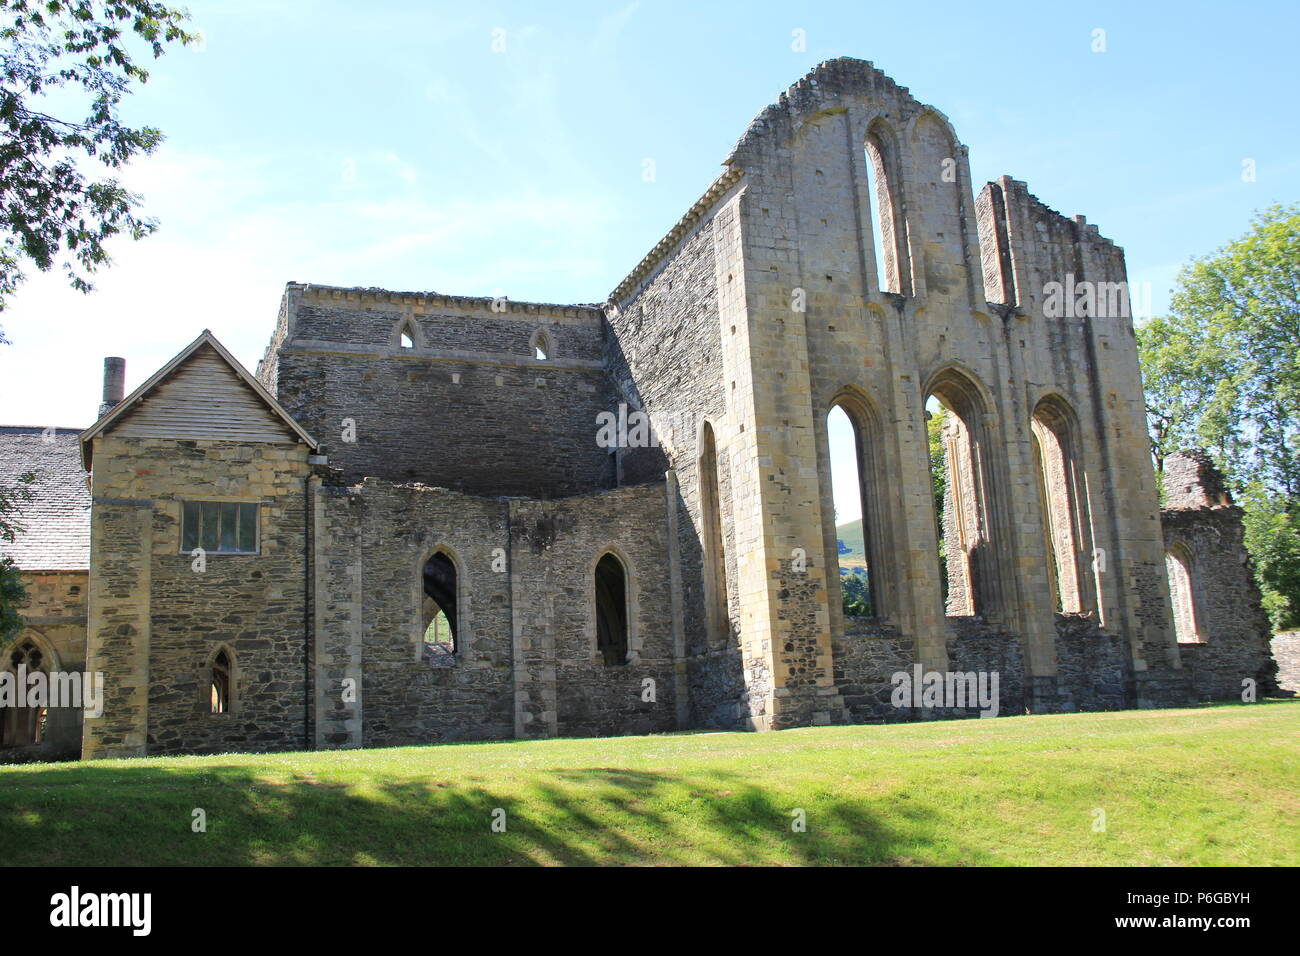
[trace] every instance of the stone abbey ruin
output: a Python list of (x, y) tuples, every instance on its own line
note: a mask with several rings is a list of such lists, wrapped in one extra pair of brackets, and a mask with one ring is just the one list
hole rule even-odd
[[(12, 551), (28, 582), (27, 628), (6, 648), (3, 666), (104, 674), (102, 710), (7, 711), (4, 744), (91, 756), (395, 745), (453, 740), (645, 733), (689, 728), (766, 729), (974, 714), (971, 705), (893, 706), (896, 672), (997, 673), (1000, 714), (1174, 706), (1275, 688), (1268, 629), (1242, 545), (1241, 516), (1203, 455), (1175, 455), (1166, 470), (1166, 510), (1158, 503), (1122, 251), (1082, 218), (1065, 219), (1008, 177), (972, 190), (966, 154), (945, 117), (863, 61), (841, 58), (821, 64), (757, 116), (726, 159), (724, 173), (601, 305), (561, 305), (288, 283), (268, 350), (251, 375), (206, 331), (130, 396), (123, 397), (121, 360), (110, 358), (101, 418), (81, 434), (15, 427), (0, 429), (0, 481), (32, 466), (48, 476)], [(842, 605), (826, 416), (839, 407), (855, 430), (872, 617), (847, 617)], [(926, 408), (942, 407), (947, 500), (937, 507), (930, 469)]]

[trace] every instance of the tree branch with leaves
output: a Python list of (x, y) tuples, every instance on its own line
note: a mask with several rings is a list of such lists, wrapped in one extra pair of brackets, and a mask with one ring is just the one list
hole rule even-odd
[[(154, 232), (157, 223), (138, 214), (141, 198), (125, 189), (112, 173), (140, 154), (151, 154), (163, 139), (159, 129), (123, 125), (118, 108), (134, 84), (146, 84), (149, 75), (133, 52), (134, 47), (157, 59), (170, 43), (190, 44), (198, 37), (184, 28), (189, 13), (147, 0), (0, 0), (0, 311), (25, 277), (27, 264), (48, 272), (58, 262), (74, 289), (90, 291), (90, 275), (111, 262), (104, 244), (115, 235), (126, 234), (136, 241)], [(49, 108), (52, 93), (62, 102), (69, 92), (85, 97), (84, 113), (57, 117)], [(103, 166), (97, 177), (81, 167), (88, 159)]]

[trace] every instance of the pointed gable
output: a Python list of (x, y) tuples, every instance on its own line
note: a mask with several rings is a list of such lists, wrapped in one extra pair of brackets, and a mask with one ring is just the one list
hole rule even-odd
[(110, 434), (116, 437), (228, 441), (262, 443), (305, 443), (314, 450), (316, 443), (265, 389), (233, 358), (208, 330), (81, 436), (83, 459), (89, 468), (91, 439)]
[(298, 441), (298, 436), (222, 358), (209, 343), (197, 349), (162, 382), (122, 414), (104, 432), (115, 437), (197, 439), (276, 443)]

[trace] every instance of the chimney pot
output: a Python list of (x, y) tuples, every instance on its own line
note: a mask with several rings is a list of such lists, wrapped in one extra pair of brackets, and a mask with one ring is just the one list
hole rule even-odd
[(122, 402), (124, 396), (125, 374), (125, 359), (120, 357), (105, 357), (104, 362), (104, 367), (102, 401), (99, 412), (101, 417)]

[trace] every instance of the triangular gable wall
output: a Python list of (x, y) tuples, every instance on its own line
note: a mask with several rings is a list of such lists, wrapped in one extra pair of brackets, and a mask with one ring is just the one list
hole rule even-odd
[(118, 437), (135, 437), (240, 441), (267, 443), (297, 442), (298, 437), (235, 372), (210, 344), (205, 343), (150, 392), (105, 429), (105, 433)]

